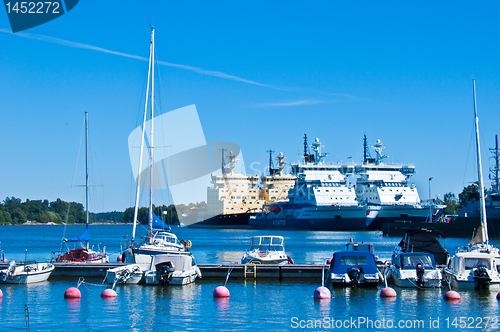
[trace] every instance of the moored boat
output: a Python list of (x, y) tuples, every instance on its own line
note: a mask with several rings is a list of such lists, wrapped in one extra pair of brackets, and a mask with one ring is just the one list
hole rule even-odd
[(115, 267), (117, 268), (108, 269), (106, 273), (106, 278), (107, 282), (114, 285), (117, 284), (136, 284), (140, 283), (143, 278), (144, 272), (138, 264), (128, 264), (124, 266)]
[(33, 261), (29, 261), (17, 263), (15, 261), (11, 261), (6, 269), (0, 270), (0, 283), (26, 284), (40, 282), (47, 280), (54, 269), (54, 266), (50, 263), (40, 263)]
[[(85, 111), (85, 123), (86, 159), (86, 180), (85, 184), (86, 194), (86, 203), (85, 207), (86, 217), (86, 228), (80, 236), (65, 239), (64, 237), (60, 252), (52, 252), (53, 256), (51, 262), (64, 263), (106, 263), (110, 261), (106, 252), (106, 246), (104, 246), (102, 250), (95, 251), (89, 247), (90, 236), (89, 225), (89, 173), (88, 162), (89, 158), (88, 139), (88, 113)], [(62, 246), (68, 242), (81, 243), (81, 248), (75, 248), (71, 249), (68, 247), (66, 252), (63, 253)]]
[[(156, 264), (171, 262), (174, 275), (173, 283), (185, 284), (186, 281), (191, 282), (201, 273), (185, 276), (186, 262), (190, 263), (193, 270), (198, 270), (193, 256), (189, 250), (191, 246), (191, 241), (180, 242), (175, 234), (170, 232), (170, 227), (153, 212), (153, 189), (162, 186), (157, 184), (162, 173), (153, 167), (161, 163), (155, 163), (153, 139), (154, 125), (154, 61), (155, 57), (154, 28), (151, 26), (151, 38), (146, 99), (143, 125), (132, 132), (129, 137), (129, 142), (134, 142), (135, 138), (140, 138), (140, 149), (138, 169), (136, 181), (137, 185), (136, 198), (134, 211), (132, 239), (130, 245), (123, 254), (124, 262), (136, 264), (145, 272), (145, 279), (148, 284), (150, 274), (156, 273)], [(136, 229), (138, 221), (139, 201), (141, 187), (149, 189), (148, 226), (148, 234), (143, 243), (135, 242)], [(146, 154), (150, 162), (146, 169), (142, 169), (142, 163)], [(146, 147), (146, 130), (149, 126), (148, 145)], [(148, 91), (151, 84), (151, 92)], [(149, 113), (149, 121), (147, 119)]]
[(374, 256), (371, 252), (365, 251), (343, 251), (339, 252), (335, 252), (331, 260), (330, 266), (327, 277), (327, 282), (330, 282), (333, 286), (364, 287), (377, 286), (380, 280), (380, 273), (378, 270)]
[(251, 250), (244, 254), (241, 260), (241, 264), (293, 264), (293, 260), (286, 253), (284, 247), (284, 238), (281, 236), (256, 236), (251, 238)]
[(145, 283), (155, 285), (185, 285), (194, 282), (197, 277), (201, 278), (201, 272), (196, 263), (193, 255), (182, 255), (172, 253), (168, 254), (158, 254), (154, 256), (151, 262), (150, 269), (144, 273)]
[(401, 252), (398, 254), (393, 256), (390, 268), (390, 274), (396, 286), (400, 287), (423, 288), (437, 288), (441, 287), (442, 277), (441, 269), (437, 269), (433, 254), (418, 252)]
[(475, 81), (473, 78), (474, 111), (475, 121), (476, 145), (480, 206), (480, 213), (481, 225), (467, 247), (459, 247), (457, 251), (450, 261), (447, 268), (444, 269), (446, 280), (452, 287), (457, 288), (492, 289), (500, 290), (500, 252), (497, 248), (489, 244), (488, 230), (488, 226), (486, 218), (486, 210), (482, 172), (479, 134), (476, 101)]

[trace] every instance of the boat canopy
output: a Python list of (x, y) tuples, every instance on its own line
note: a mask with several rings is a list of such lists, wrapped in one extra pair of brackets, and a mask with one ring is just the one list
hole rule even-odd
[(260, 251), (284, 251), (284, 245), (283, 247), (284, 239), (284, 238), (280, 236), (256, 236), (251, 238), (251, 250), (253, 250), (257, 249)]
[(442, 236), (440, 237), (446, 238), (444, 234), (440, 232), (435, 230), (414, 229), (408, 231), (400, 242), (398, 246), (402, 248), (402, 252), (421, 252), (433, 254), (436, 264), (441, 265), (446, 265), (449, 257), (449, 254), (446, 249), (443, 248), (439, 242), (436, 237)]
[(169, 231), (171, 230), (170, 226), (169, 226), (164, 222), (154, 213), (153, 214), (153, 219), (152, 228), (155, 229), (165, 229)]
[(76, 242), (83, 241), (87, 242), (90, 241), (89, 224), (88, 225), (87, 223), (86, 228), (82, 234), (80, 236), (67, 239), (63, 239), (64, 242)]
[(352, 267), (357, 267), (361, 269), (362, 273), (369, 274), (373, 274), (378, 273), (378, 271), (375, 260), (373, 254), (369, 252), (357, 251), (345, 251), (334, 253), (331, 264), (330, 269), (332, 273), (339, 274), (345, 274)]

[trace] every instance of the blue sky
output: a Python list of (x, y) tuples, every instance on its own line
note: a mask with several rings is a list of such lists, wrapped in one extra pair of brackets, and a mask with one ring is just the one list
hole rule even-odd
[[(56, 199), (84, 201), (83, 189), (72, 188), (85, 111), (89, 112), (92, 155), (92, 183), (103, 186), (94, 187), (93, 212), (122, 210), (134, 204), (135, 190), (126, 141), (141, 116), (146, 77), (150, 35), (149, 24), (155, 25), (157, 59), (169, 65), (160, 65), (160, 92), (162, 113), (195, 103), (207, 142), (229, 141), (238, 144), (243, 152), (248, 174), (252, 162), (267, 166), (268, 148), (286, 154), (288, 163), (298, 161), (304, 133), (311, 139), (319, 137), (331, 162), (361, 161), (363, 136), (365, 132), (371, 145), (379, 138), (385, 144), (389, 162), (412, 162), (418, 170), (413, 179), (423, 199), (428, 198), (428, 178), (432, 177), (432, 196), (449, 192), (457, 194), (476, 177), (473, 132), (472, 78), (476, 78), (477, 100), (486, 188), (491, 186), (487, 178), (490, 154), (488, 148), (493, 147), (495, 134), (499, 134), (500, 107), (500, 29), (497, 16), (500, 6), (497, 2), (486, 1), (472, 5), (464, 1), (441, 3), (430, 2), (370, 1), (343, 2), (325, 1), (216, 1), (89, 1), (82, 1), (70, 12), (55, 20), (23, 32), (12, 34), (5, 10), (0, 9), (0, 95), (2, 114), (0, 180), (0, 198), (14, 196), (23, 199)], [(168, 195), (159, 192), (157, 203), (167, 203)], [(76, 173), (75, 184), (83, 184), (83, 173)], [(198, 193), (195, 202), (206, 194)]]

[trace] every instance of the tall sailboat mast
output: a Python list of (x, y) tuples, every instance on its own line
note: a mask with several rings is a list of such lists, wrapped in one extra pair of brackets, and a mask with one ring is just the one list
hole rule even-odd
[(473, 78), (473, 91), (475, 123), (476, 142), (477, 156), (478, 177), (479, 183), (480, 207), (480, 214), (481, 222), (482, 228), (481, 226), (482, 237), (487, 245), (488, 243), (488, 232), (486, 216), (486, 212), (484, 192), (484, 186), (482, 174), (481, 156), (480, 149), (479, 133), (478, 124), (477, 108), (476, 103), (476, 96), (475, 81)]
[[(153, 68), (153, 56), (152, 51), (154, 44), (154, 29), (152, 26), (151, 30), (152, 32), (150, 46), (150, 50), (148, 66), (148, 78), (146, 92), (145, 105), (143, 123), (142, 128), (141, 143), (139, 163), (136, 195), (136, 199), (134, 212), (133, 225), (133, 230), (132, 237), (131, 241), (133, 242), (135, 239), (136, 228), (138, 220), (138, 210), (140, 193), (142, 169), (143, 155), (145, 140), (145, 129), (147, 117), (148, 99), (151, 80), (151, 76)], [(152, 169), (150, 169), (150, 173), (152, 176)], [(151, 222), (148, 223), (151, 225)], [(152, 152), (152, 150), (149, 151)], [(152, 232), (152, 230), (149, 231)]]
[[(86, 224), (88, 228), (89, 222), (89, 189), (88, 191), (89, 185), (89, 174), (88, 161), (89, 157), (88, 138), (88, 114), (89, 113), (85, 112), (85, 130), (86, 152), (86, 162), (85, 160), (86, 168), (86, 180), (85, 184), (86, 192)], [(90, 242), (86, 241), (86, 246), (88, 250), (89, 248), (89, 243)]]
[(150, 154), (150, 184), (149, 207), (149, 216), (148, 221), (149, 229), (149, 233), (150, 239), (152, 236), (153, 212), (153, 173), (154, 175), (153, 168), (154, 161), (153, 154), (153, 131), (154, 125), (153, 127), (154, 111), (154, 51), (155, 47), (154, 42), (154, 27), (151, 27), (151, 107), (150, 130), (150, 140), (149, 144)]

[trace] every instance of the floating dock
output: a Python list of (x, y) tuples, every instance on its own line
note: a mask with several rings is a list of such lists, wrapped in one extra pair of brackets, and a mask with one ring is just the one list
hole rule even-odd
[[(317, 264), (313, 265), (307, 264), (271, 265), (249, 264), (245, 265), (239, 264), (232, 265), (228, 264), (198, 264), (204, 279), (225, 279), (230, 268), (232, 268), (230, 279), (274, 279), (278, 280), (285, 279), (306, 279), (310, 280), (321, 281), (322, 273), (323, 266), (326, 274), (328, 266)], [(64, 263), (53, 263), (55, 268), (49, 279), (64, 278), (77, 278), (81, 277), (88, 278), (105, 278), (107, 270), (115, 267), (127, 265), (122, 263), (106, 263), (100, 264), (90, 263), (86, 264)], [(0, 264), (0, 269), (6, 268), (8, 264)]]

